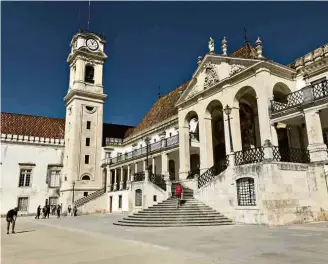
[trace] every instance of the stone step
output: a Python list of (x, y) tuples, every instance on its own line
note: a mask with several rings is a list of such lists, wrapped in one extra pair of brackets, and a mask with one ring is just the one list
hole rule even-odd
[[(169, 216), (182, 215), (186, 215), (195, 216), (199, 215), (199, 212), (196, 211), (192, 212), (175, 211), (169, 212), (164, 212), (166, 213), (160, 212), (149, 212), (141, 211), (133, 214), (134, 215), (142, 215), (159, 216)], [(218, 212), (214, 211), (213, 212), (203, 213), (203, 215), (222, 215)]]
[(196, 223), (158, 223), (154, 224), (148, 223), (139, 223), (121, 222), (113, 223), (113, 224), (119, 226), (139, 227), (175, 227), (194, 226), (216, 226), (227, 225), (231, 225), (234, 223), (230, 222), (214, 222)]
[(175, 211), (184, 212), (197, 212), (201, 213), (208, 212), (215, 212), (215, 210), (208, 208), (201, 209), (195, 208), (185, 208), (181, 207), (179, 208), (150, 208), (143, 210), (146, 212), (161, 212), (163, 213)]
[(120, 223), (127, 223), (146, 224), (182, 224), (199, 223), (197, 224), (206, 223), (223, 223), (232, 222), (232, 221), (227, 219), (223, 219), (207, 220), (202, 219), (192, 220), (191, 219), (185, 220), (174, 220), (168, 221), (170, 220), (156, 221), (147, 221), (135, 219), (125, 219), (117, 221)]
[(123, 219), (124, 220), (130, 221), (135, 221), (154, 222), (160, 222), (165, 221), (163, 222), (180, 221), (208, 221), (225, 220), (229, 220), (229, 219), (223, 216), (211, 216), (209, 217), (205, 216), (201, 216), (197, 215), (199, 216), (180, 216), (162, 217), (140, 216), (129, 216)]

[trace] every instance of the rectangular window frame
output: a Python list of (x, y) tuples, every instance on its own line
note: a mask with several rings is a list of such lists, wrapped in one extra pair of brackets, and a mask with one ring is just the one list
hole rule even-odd
[(85, 164), (90, 164), (90, 155), (85, 155), (84, 158), (85, 156), (84, 163)]
[(60, 187), (61, 175), (61, 170), (57, 168), (51, 168), (49, 171), (49, 180), (48, 184), (49, 188), (58, 188)]
[[(35, 164), (21, 163), (19, 163), (19, 169), (18, 186), (20, 188), (30, 188), (32, 187), (33, 177), (33, 170), (35, 166)], [(29, 178), (28, 185), (26, 185), (27, 179), (26, 174), (23, 179), (23, 183), (21, 186), (21, 179), (22, 171), (24, 171), (25, 170), (29, 170), (30, 172)]]
[[(17, 197), (17, 206), (19, 210), (19, 212), (28, 212), (29, 208), (29, 203), (30, 201), (29, 196), (21, 196)], [(20, 201), (22, 199), (26, 200), (26, 206), (25, 210), (21, 210)]]
[[(60, 198), (56, 196), (53, 196), (49, 197), (48, 201), (50, 202), (48, 202), (50, 206), (57, 205), (58, 205), (59, 199)], [(55, 199), (56, 202), (55, 203), (53, 202)]]
[(90, 146), (91, 138), (90, 137), (86, 137), (85, 145), (88, 146)]
[(91, 128), (91, 121), (87, 121), (86, 125), (86, 129), (90, 130)]

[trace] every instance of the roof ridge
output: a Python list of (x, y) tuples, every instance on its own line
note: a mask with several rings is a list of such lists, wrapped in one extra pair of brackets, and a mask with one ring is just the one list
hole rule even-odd
[(2, 110), (1, 115), (4, 114), (6, 114), (20, 116), (27, 116), (32, 117), (45, 118), (50, 119), (65, 120), (65, 118), (53, 117), (43, 116), (39, 115), (25, 114), (21, 113), (5, 112), (4, 113)]

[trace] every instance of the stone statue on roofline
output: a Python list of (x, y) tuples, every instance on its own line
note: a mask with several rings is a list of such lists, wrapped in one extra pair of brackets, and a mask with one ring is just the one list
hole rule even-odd
[(214, 41), (212, 37), (210, 37), (208, 44), (209, 51), (210, 53), (214, 53)]

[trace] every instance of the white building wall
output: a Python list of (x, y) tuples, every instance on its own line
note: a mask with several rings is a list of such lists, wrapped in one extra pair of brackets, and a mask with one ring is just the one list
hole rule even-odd
[[(18, 197), (29, 197), (28, 206), (28, 212), (18, 212), (23, 214), (28, 213), (35, 213), (38, 206), (39, 205), (43, 206), (47, 198), (58, 196), (53, 189), (49, 189), (46, 183), (48, 164), (59, 164), (63, 163), (61, 159), (64, 147), (46, 146), (34, 145), (30, 144), (8, 143), (2, 142), (1, 147), (1, 160), (2, 164), (1, 169), (1, 214), (5, 214), (9, 210), (17, 206), (18, 202)], [(29, 187), (19, 187), (20, 168), (19, 163), (31, 164), (35, 164), (32, 170), (31, 182)]]

